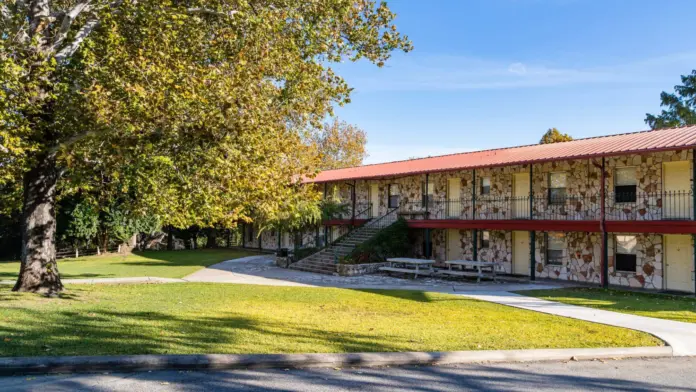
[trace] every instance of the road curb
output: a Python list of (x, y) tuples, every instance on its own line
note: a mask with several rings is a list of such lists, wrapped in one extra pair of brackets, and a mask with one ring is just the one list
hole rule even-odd
[(145, 355), (109, 356), (34, 357), (0, 358), (0, 376), (21, 374), (50, 373), (99, 372), (122, 372), (171, 369), (212, 370), (250, 368), (297, 368), (320, 367), (357, 367), (459, 364), (487, 362), (514, 362), (605, 359), (647, 357), (673, 357), (671, 346), (655, 347), (576, 349), (502, 350), (484, 351), (374, 353), (322, 354), (261, 354), (239, 355), (218, 354), (198, 355)]

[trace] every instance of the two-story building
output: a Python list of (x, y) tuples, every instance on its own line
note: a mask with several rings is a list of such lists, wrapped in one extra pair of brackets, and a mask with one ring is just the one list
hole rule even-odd
[(278, 238), (279, 233), (263, 234), (267, 239), (247, 238), (265, 247), (289, 246), (298, 241), (312, 245), (336, 238), (353, 226), (391, 213), (403, 216), (414, 233), (414, 255), (439, 260), (473, 259), (499, 262), (502, 272), (536, 278), (556, 279), (660, 290), (694, 292), (696, 218), (694, 185), (695, 171), (696, 126), (590, 138), (554, 144), (533, 145), (464, 153), (325, 171), (310, 181), (329, 195), (336, 194), (352, 207), (350, 215), (324, 223), (326, 227), (291, 238)]

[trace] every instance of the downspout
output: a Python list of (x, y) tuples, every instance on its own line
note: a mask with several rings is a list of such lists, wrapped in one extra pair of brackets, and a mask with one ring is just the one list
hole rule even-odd
[[(429, 177), (429, 173), (426, 173), (425, 176), (424, 195), (426, 199), (425, 206), (425, 219), (429, 219), (429, 202), (430, 202), (428, 193)], [(426, 258), (430, 260), (432, 252), (431, 253), (430, 229), (426, 227), (425, 232), (425, 246)]]
[[(472, 220), (476, 220), (476, 194), (477, 184), (476, 175), (476, 171), (477, 170), (473, 169), (472, 197)], [(472, 232), (472, 238), (473, 242), (472, 246), (473, 250), (473, 259), (475, 262), (478, 258), (478, 229), (474, 228)]]
[(609, 287), (609, 277), (608, 254), (608, 237), (606, 231), (606, 216), (605, 212), (606, 196), (606, 180), (605, 157), (602, 157), (601, 166), (602, 173), (601, 174), (601, 211), (600, 226), (602, 245), (601, 249), (602, 251), (601, 261), (602, 265), (602, 287), (606, 289)]
[[(530, 280), (535, 282), (536, 276), (536, 248), (535, 250), (536, 242), (536, 231), (532, 230), (530, 233)], [(533, 203), (534, 199), (533, 184), (533, 164), (530, 163), (529, 168), (529, 199), (529, 206), (530, 210), (529, 212), (530, 220), (533, 220)]]

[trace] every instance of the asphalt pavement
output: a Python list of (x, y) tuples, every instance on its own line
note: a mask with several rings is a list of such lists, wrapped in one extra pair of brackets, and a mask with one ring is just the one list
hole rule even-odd
[(518, 363), (411, 367), (332, 369), (297, 369), (207, 371), (158, 371), (135, 373), (113, 373), (31, 376), (17, 376), (0, 378), (0, 391), (126, 391), (130, 392), (151, 391), (389, 391), (402, 390), (432, 392), (439, 391), (486, 390), (527, 391), (696, 391), (696, 357), (680, 357), (677, 358)]

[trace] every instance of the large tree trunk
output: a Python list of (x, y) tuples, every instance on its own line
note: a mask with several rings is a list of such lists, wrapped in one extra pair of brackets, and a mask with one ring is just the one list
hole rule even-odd
[(167, 229), (167, 250), (174, 250), (174, 240), (173, 227), (169, 226)]
[(24, 193), (22, 223), (22, 243), (21, 264), (19, 276), (13, 291), (37, 292), (50, 295), (62, 291), (63, 289), (56, 261), (55, 236), (56, 230), (55, 205), (56, 187), (59, 175), (54, 160), (43, 158), (28, 172), (24, 176)]
[(209, 228), (208, 230), (208, 234), (207, 239), (206, 248), (216, 248), (217, 246), (217, 230), (214, 228)]

